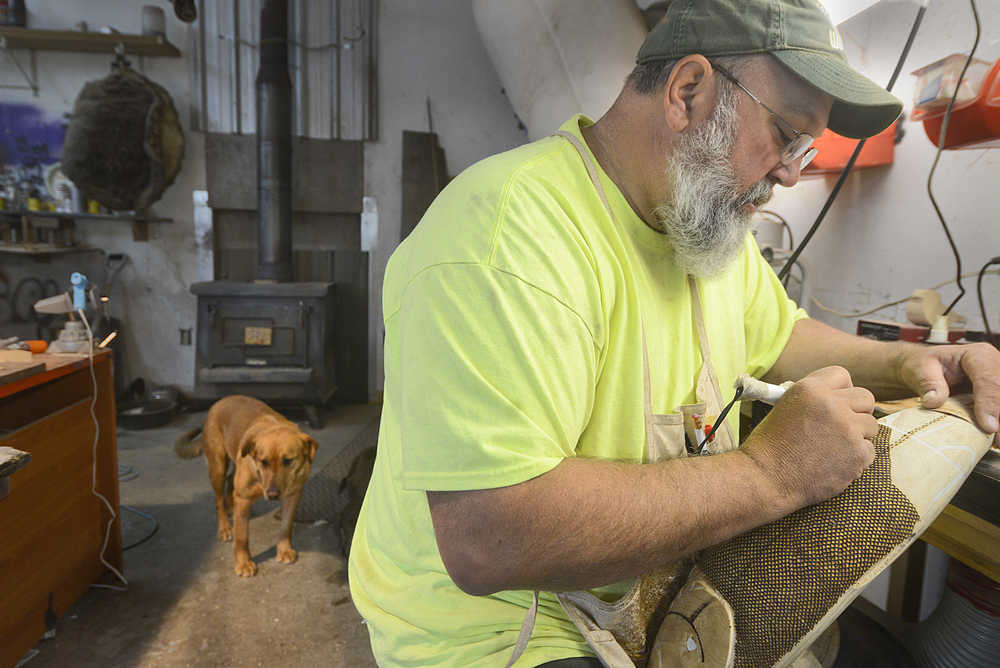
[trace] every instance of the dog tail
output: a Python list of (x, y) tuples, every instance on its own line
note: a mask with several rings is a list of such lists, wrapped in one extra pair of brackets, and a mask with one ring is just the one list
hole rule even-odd
[(174, 450), (178, 457), (185, 459), (195, 458), (201, 454), (203, 449), (201, 436), (202, 428), (197, 427), (181, 435), (174, 445)]

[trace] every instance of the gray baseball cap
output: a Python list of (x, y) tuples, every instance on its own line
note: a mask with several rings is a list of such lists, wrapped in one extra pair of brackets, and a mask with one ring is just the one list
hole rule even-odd
[(807, 83), (835, 99), (827, 125), (834, 133), (853, 138), (871, 137), (887, 128), (901, 114), (902, 102), (883, 88), (848, 65), (839, 33), (819, 0), (672, 0), (662, 21), (651, 30), (638, 52), (637, 62), (641, 64), (658, 60), (671, 60), (694, 54), (710, 57), (770, 53)]

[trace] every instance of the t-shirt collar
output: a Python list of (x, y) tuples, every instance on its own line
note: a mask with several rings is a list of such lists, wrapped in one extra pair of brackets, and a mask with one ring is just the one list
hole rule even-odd
[(670, 246), (668, 239), (665, 235), (651, 228), (638, 216), (613, 180), (606, 173), (583, 136), (581, 129), (595, 124), (592, 120), (583, 114), (576, 114), (567, 121), (560, 129), (576, 136), (580, 139), (597, 168), (598, 174), (603, 186), (617, 224), (623, 226), (629, 235), (637, 241), (645, 245), (660, 249), (668, 250)]

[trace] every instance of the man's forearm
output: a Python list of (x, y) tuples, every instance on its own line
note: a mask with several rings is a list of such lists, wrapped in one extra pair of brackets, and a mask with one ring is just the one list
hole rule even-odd
[(848, 334), (812, 319), (805, 319), (797, 322), (783, 352), (764, 378), (770, 382), (782, 382), (788, 380), (797, 380), (817, 369), (828, 366), (842, 366), (850, 372), (854, 384), (869, 389), (880, 399), (892, 399), (913, 394), (900, 377), (901, 357), (908, 349), (920, 345), (903, 342), (882, 342)]
[(598, 587), (636, 576), (794, 511), (799, 504), (780, 492), (749, 455), (738, 451), (710, 457), (691, 457), (653, 464), (634, 464), (576, 458), (567, 459), (547, 474), (511, 487), (467, 492), (427, 492), (440, 551), (450, 575), (464, 591), (479, 595), (510, 589), (538, 589), (555, 591)]
[(820, 502), (842, 491), (870, 465), (875, 453), (870, 440), (877, 433), (872, 392), (852, 385), (846, 371), (829, 367), (809, 375), (794, 385), (738, 450), (708, 457), (685, 457), (649, 465), (580, 458), (567, 458), (549, 472), (519, 484), (495, 489), (426, 493), (438, 547), (449, 576), (468, 594), (486, 594), (509, 589), (563, 590), (598, 587), (646, 573), (813, 503)]

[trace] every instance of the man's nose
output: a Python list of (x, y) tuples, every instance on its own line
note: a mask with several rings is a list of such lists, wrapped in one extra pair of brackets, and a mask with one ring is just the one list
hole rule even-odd
[(787, 188), (791, 188), (797, 184), (800, 178), (801, 172), (801, 159), (795, 159), (788, 164), (784, 164), (779, 161), (769, 174), (772, 180)]

